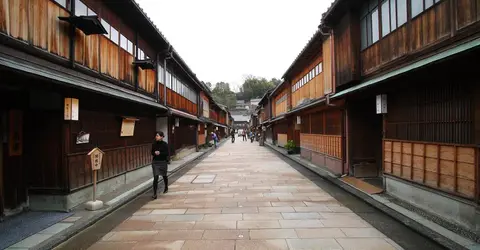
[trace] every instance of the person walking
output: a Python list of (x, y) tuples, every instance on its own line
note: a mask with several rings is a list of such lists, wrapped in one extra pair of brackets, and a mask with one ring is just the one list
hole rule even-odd
[(211, 132), (212, 139), (214, 143), (214, 147), (217, 148), (218, 137), (215, 132)]
[(168, 145), (164, 140), (163, 142), (164, 137), (164, 133), (160, 131), (155, 133), (155, 140), (152, 145), (151, 153), (153, 157), (152, 163), (153, 177), (154, 175), (153, 186), (153, 194), (152, 198), (157, 200), (157, 193), (159, 177), (160, 175), (163, 177), (164, 185), (164, 193), (168, 193), (168, 180), (167, 173), (169, 160), (169, 150)]
[(232, 143), (236, 142), (235, 141), (235, 129), (232, 129), (230, 132)]
[(242, 131), (243, 141), (247, 141), (246, 134), (246, 130), (245, 129)]

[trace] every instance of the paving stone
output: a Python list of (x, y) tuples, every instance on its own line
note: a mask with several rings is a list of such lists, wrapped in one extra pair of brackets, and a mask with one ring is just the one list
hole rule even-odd
[(316, 206), (312, 207), (294, 207), (295, 211), (298, 212), (333, 212), (326, 206)]
[(287, 242), (290, 249), (305, 249), (314, 250), (319, 249), (324, 250), (328, 249), (329, 250), (342, 250), (342, 247), (337, 243), (335, 239), (288, 239)]
[(287, 220), (290, 219), (296, 220), (309, 219), (318, 219), (323, 218), (319, 213), (313, 212), (307, 212), (303, 213), (297, 212), (299, 213), (282, 213), (283, 218)]
[(223, 208), (221, 212), (224, 214), (230, 214), (247, 213), (258, 213), (258, 208), (256, 207), (238, 207), (236, 208)]
[(287, 250), (289, 249), (287, 244), (285, 240), (281, 239), (277, 239), (279, 240), (237, 240), (235, 249), (238, 250)]
[(227, 240), (232, 239), (234, 240), (239, 239), (248, 240), (249, 238), (249, 231), (247, 230), (205, 230), (205, 231), (203, 235), (203, 239), (212, 240)]
[(257, 230), (251, 230), (250, 233), (250, 238), (253, 239), (280, 239), (297, 238), (297, 235), (294, 229), (259, 229)]
[(396, 248), (385, 240), (381, 238), (338, 238), (337, 240), (340, 245), (346, 250), (396, 250)]
[(164, 214), (168, 215), (179, 214), (185, 214), (186, 210), (187, 209), (155, 209), (149, 214), (156, 215), (160, 215)]
[(218, 214), (222, 212), (222, 208), (207, 208), (199, 209), (191, 208), (193, 209), (188, 209), (185, 214)]
[(204, 231), (205, 230), (161, 230), (151, 239), (156, 240), (183, 240), (200, 239), (202, 238)]
[(279, 222), (282, 228), (318, 228), (325, 227), (323, 223), (319, 220), (311, 219), (307, 219), (309, 220), (280, 220)]
[(49, 234), (53, 235), (59, 233), (64, 230), (68, 228), (74, 224), (72, 223), (57, 223), (39, 232), (41, 234)]
[(179, 241), (158, 241), (144, 242), (140, 242), (134, 245), (134, 250), (162, 249), (169, 250), (180, 250), (184, 244), (185, 241), (181, 240), (177, 240)]
[(244, 146), (238, 143), (223, 146), (201, 161), (170, 186), (170, 192), (156, 200), (150, 201), (114, 230), (106, 234), (100, 241), (93, 245), (91, 249), (178, 249), (213, 250), (222, 249), (243, 250), (268, 249), (353, 249), (390, 249), (397, 245), (311, 181), (264, 147), (252, 146), (248, 143)]
[(201, 221), (204, 217), (204, 215), (197, 215), (191, 214), (193, 215), (167, 215), (167, 216), (164, 221)]
[(360, 220), (352, 219), (348, 218), (344, 219), (334, 218), (336, 219), (321, 219), (321, 221), (325, 226), (326, 227), (346, 227), (344, 228), (350, 227), (357, 228), (368, 227), (372, 227), (365, 222)]
[(242, 214), (206, 214), (203, 219), (203, 221), (233, 221), (242, 220)]
[(295, 212), (295, 209), (292, 207), (258, 207), (259, 213), (276, 213), (291, 212)]
[(289, 207), (287, 206), (294, 207), (302, 207), (306, 206), (304, 202), (300, 202), (298, 201), (296, 202), (271, 202), (272, 206), (277, 207)]
[(30, 248), (35, 246), (46, 240), (51, 237), (52, 237), (52, 235), (46, 234), (35, 234), (31, 236), (30, 236), (19, 242), (11, 246), (11, 248)]
[(378, 237), (379, 238), (385, 238), (386, 236), (376, 229), (372, 228), (341, 228), (341, 229), (345, 234), (348, 237), (357, 237), (374, 238)]
[(194, 228), (195, 229), (236, 229), (237, 227), (237, 221), (199, 221), (195, 223)]
[(135, 215), (129, 218), (128, 220), (131, 221), (142, 221), (157, 222), (165, 220), (165, 219), (167, 215), (153, 215), (149, 214), (147, 215)]
[(185, 242), (184, 247), (183, 245), (182, 250), (234, 250), (235, 248), (235, 240), (190, 240)]
[(261, 221), (256, 220), (252, 221), (238, 221), (237, 224), (237, 228), (240, 229), (280, 229), (281, 227), (278, 221), (277, 220)]
[(63, 220), (63, 222), (76, 222), (78, 220), (82, 218), (83, 217), (77, 216), (71, 216)]
[(331, 238), (346, 237), (345, 233), (341, 230), (337, 228), (313, 228), (311, 229), (296, 229), (297, 234), (299, 238), (311, 239), (326, 238)]
[(129, 242), (98, 242), (91, 246), (88, 250), (132, 250), (137, 244), (137, 242), (133, 241)]
[(279, 220), (283, 219), (282, 215), (279, 213), (259, 213), (255, 214), (243, 214), (243, 220), (253, 220), (257, 221), (268, 220)]
[(156, 230), (162, 230), (177, 229), (175, 230), (184, 229), (193, 229), (195, 225), (195, 222), (193, 221), (189, 221), (191, 222), (158, 222), (154, 224), (153, 229)]
[(239, 201), (238, 206), (249, 207), (267, 207), (271, 206), (271, 203), (269, 202), (259, 201), (255, 201), (257, 202), (240, 202)]
[(159, 231), (121, 231), (119, 232), (114, 232), (112, 236), (111, 236), (107, 239), (104, 241), (142, 241), (152, 239), (152, 237), (156, 235)]
[(152, 230), (154, 225), (155, 225), (155, 222), (150, 221), (134, 220), (127, 220), (123, 222), (114, 229), (116, 231), (147, 231)]

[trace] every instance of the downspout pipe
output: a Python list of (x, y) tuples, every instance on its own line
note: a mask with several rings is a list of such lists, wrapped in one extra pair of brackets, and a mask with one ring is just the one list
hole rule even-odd
[(164, 63), (163, 61), (164, 67), (164, 72), (163, 76), (164, 84), (164, 106), (168, 107), (167, 106), (167, 74), (167, 63), (166, 65), (167, 59), (172, 59), (171, 52), (171, 44), (168, 44), (167, 54), (164, 57)]
[[(332, 79), (332, 88), (335, 89), (335, 60), (334, 55), (335, 57), (334, 50), (334, 34), (333, 29), (323, 24), (322, 23), (319, 27), (319, 29), (320, 33), (324, 36), (330, 36), (331, 41), (330, 42), (331, 63)], [(337, 105), (330, 103), (330, 99), (331, 95), (336, 91), (334, 89), (332, 92), (325, 95), (326, 102), (325, 102), (327, 106), (334, 107)], [(326, 32), (322, 29), (328, 29), (328, 32)]]

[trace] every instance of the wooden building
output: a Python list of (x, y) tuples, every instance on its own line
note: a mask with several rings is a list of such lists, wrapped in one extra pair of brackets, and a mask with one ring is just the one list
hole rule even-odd
[(270, 122), (271, 124), (273, 136), (272, 140), (275, 145), (282, 147), (290, 140), (296, 141), (296, 145), (299, 145), (299, 136), (294, 140), (294, 136), (292, 127), (293, 121), (291, 118), (286, 116), (287, 112), (291, 109), (291, 93), (289, 83), (284, 81), (274, 89), (270, 95), (270, 99), (272, 110), (272, 117)]
[(480, 234), (479, 214), (479, 178), (480, 113), (478, 77), (475, 72), (479, 65), (480, 45), (480, 3), (474, 0), (437, 0), (433, 1), (397, 0), (371, 1), (337, 0), (323, 16), (321, 29), (330, 31), (334, 41), (334, 87), (336, 91), (331, 100), (344, 99), (346, 103), (346, 158), (350, 175), (364, 178), (377, 177), (387, 193), (476, 233)]
[(332, 47), (332, 39), (330, 35), (319, 30), (317, 31), (287, 70), (283, 76), (284, 81), (289, 83), (289, 90), (291, 93), (291, 109), (287, 112), (287, 117), (291, 117), (289, 127), (289, 133), (293, 135), (294, 144), (300, 147), (300, 153), (303, 158), (307, 159), (319, 167), (326, 168), (335, 174), (339, 175), (343, 174), (344, 158), (343, 121), (344, 112), (343, 111), (344, 107), (342, 102), (329, 103), (326, 96), (334, 93), (332, 74), (332, 58), (334, 54)]
[(150, 165), (151, 160), (150, 149), (155, 131), (164, 131), (173, 153), (198, 145), (200, 93), (206, 90), (171, 45), (133, 0), (104, 1), (84, 0), (7, 0), (0, 3), (0, 215), (7, 215), (18, 212), (24, 207), (36, 210), (68, 210), (91, 199), (92, 169), (86, 154), (94, 147), (99, 147), (106, 153), (99, 175), (98, 195), (104, 194), (141, 177), (151, 175)]

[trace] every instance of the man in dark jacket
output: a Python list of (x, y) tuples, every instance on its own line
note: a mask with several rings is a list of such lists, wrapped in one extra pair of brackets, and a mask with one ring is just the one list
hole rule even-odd
[(163, 142), (164, 137), (164, 133), (160, 131), (161, 132), (156, 132), (155, 136), (155, 140), (152, 145), (151, 153), (153, 157), (152, 163), (152, 167), (154, 179), (153, 182), (153, 194), (152, 198), (155, 199), (157, 198), (157, 192), (159, 176), (160, 174), (163, 178), (164, 184), (164, 193), (168, 193), (168, 180), (167, 173), (169, 160), (169, 150), (168, 145), (164, 140)]

